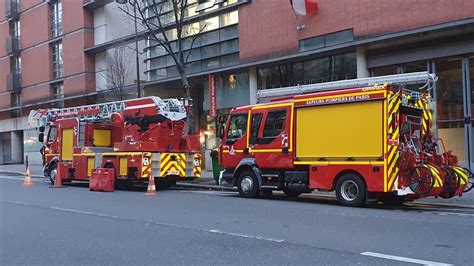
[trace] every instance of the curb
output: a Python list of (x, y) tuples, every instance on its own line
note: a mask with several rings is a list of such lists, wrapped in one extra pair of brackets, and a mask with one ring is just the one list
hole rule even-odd
[(219, 191), (226, 191), (237, 192), (237, 189), (232, 187), (223, 187), (216, 185), (196, 184), (192, 183), (178, 182), (177, 183), (174, 187), (182, 188), (186, 188), (205, 189)]
[[(9, 175), (20, 176), (24, 176), (25, 174), (25, 172), (8, 171), (0, 171), (0, 175)], [(45, 176), (41, 175), (32, 174), (31, 177), (34, 178), (45, 178), (43, 177)]]
[[(203, 189), (217, 191), (221, 191), (238, 192), (237, 188), (231, 187), (224, 187), (216, 185), (201, 184), (182, 182), (178, 182), (174, 187), (180, 188), (197, 189)], [(468, 204), (457, 204), (434, 202), (429, 202), (426, 200), (418, 201), (414, 200), (416, 201), (405, 204), (405, 206), (411, 206), (416, 207), (416, 205), (420, 205), (424, 207), (433, 207), (437, 206), (442, 207), (467, 208), (474, 208), (474, 205)], [(0, 171), (0, 175), (7, 175), (24, 176), (24, 172), (8, 171)], [(317, 198), (328, 199), (336, 199), (336, 197), (332, 195), (319, 195), (317, 193), (313, 194), (307, 194)], [(44, 178), (44, 176), (40, 175), (32, 175), (33, 178)]]

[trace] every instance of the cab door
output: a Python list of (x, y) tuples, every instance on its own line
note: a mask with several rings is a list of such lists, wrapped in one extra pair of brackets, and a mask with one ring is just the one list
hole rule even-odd
[[(260, 123), (257, 140), (253, 139), (252, 144), (250, 144), (250, 150), (254, 157), (259, 168), (276, 169), (291, 168), (293, 165), (292, 130), (293, 123), (293, 109), (291, 105), (290, 105), (264, 109), (262, 114), (263, 118)], [(252, 114), (258, 114), (259, 110), (252, 110)]]
[(79, 122), (75, 117), (70, 119), (66, 119), (62, 120), (57, 124), (59, 124), (58, 129), (58, 137), (57, 139), (59, 143), (60, 147), (59, 149), (60, 153), (59, 157), (61, 161), (72, 161), (74, 156), (73, 151), (74, 148), (77, 144), (77, 135)]
[(249, 115), (248, 111), (232, 114), (228, 122), (226, 129), (225, 136), (222, 143), (222, 155), (221, 161), (222, 167), (227, 168), (234, 169), (239, 163), (242, 159), (249, 156), (248, 150), (247, 139), (248, 121)]

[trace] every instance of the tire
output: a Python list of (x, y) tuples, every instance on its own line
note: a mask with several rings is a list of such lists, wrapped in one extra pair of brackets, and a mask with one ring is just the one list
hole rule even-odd
[(49, 177), (51, 184), (52, 185), (54, 186), (55, 179), (57, 175), (57, 164), (58, 163), (54, 162), (53, 163), (52, 162), (48, 168), (49, 168)]
[(291, 198), (296, 198), (301, 194), (300, 192), (292, 191), (287, 189), (283, 189), (284, 194), (288, 197)]
[(238, 187), (239, 195), (246, 198), (256, 198), (259, 196), (259, 192), (258, 181), (255, 175), (252, 171), (243, 171), (239, 176), (237, 186)]
[(469, 169), (465, 168), (463, 168), (468, 174), (468, 178), (467, 182), (468, 182), (466, 187), (463, 192), (464, 193), (466, 193), (472, 190), (474, 186), (474, 176)]
[(365, 204), (366, 200), (367, 191), (365, 183), (362, 178), (358, 175), (353, 173), (348, 173), (343, 175), (337, 180), (336, 185), (336, 195), (339, 202), (344, 206), (355, 207), (362, 206)]

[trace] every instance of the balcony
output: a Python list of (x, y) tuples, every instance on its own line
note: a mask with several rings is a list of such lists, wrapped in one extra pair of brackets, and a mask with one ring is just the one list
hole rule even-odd
[(21, 91), (21, 74), (20, 74), (11, 73), (7, 75), (7, 91), (14, 93), (17, 93)]
[(5, 17), (9, 19), (17, 19), (19, 16), (18, 4), (17, 1), (13, 0), (5, 0)]
[(11, 35), (7, 37), (6, 42), (6, 53), (9, 55), (18, 55), (20, 51), (20, 41), (18, 37), (12, 36)]

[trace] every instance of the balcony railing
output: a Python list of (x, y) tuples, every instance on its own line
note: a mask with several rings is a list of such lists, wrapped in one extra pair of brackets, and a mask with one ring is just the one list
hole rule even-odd
[(18, 37), (12, 36), (11, 35), (7, 37), (6, 42), (6, 53), (9, 55), (17, 55), (20, 51), (20, 41)]
[(5, 0), (5, 16), (6, 18), (17, 19), (19, 15), (18, 4), (15, 0)]
[(11, 73), (7, 75), (7, 91), (16, 93), (21, 91), (21, 74), (19, 74)]

